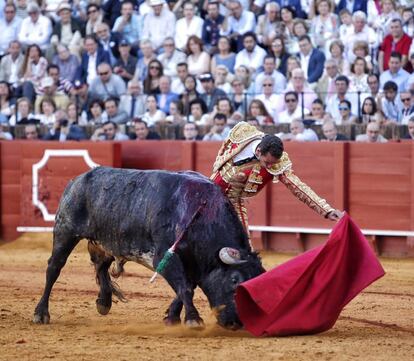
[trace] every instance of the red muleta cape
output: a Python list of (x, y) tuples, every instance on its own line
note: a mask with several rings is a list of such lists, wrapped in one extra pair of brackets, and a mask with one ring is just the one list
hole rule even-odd
[(336, 224), (326, 243), (302, 254), (275, 268), (238, 286), (236, 293), (236, 303), (239, 316), (246, 329), (255, 336), (279, 336), (313, 334), (325, 331), (333, 327), (342, 310), (356, 295), (373, 282), (385, 274), (383, 269), (372, 249), (356, 224), (355, 224), (347, 214)]

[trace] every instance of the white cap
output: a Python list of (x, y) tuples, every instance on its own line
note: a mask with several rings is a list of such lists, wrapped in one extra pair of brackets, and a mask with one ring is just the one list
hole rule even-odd
[(149, 0), (149, 5), (152, 6), (163, 5), (165, 2), (165, 0)]
[(42, 88), (49, 87), (54, 85), (54, 79), (51, 77), (48, 76), (44, 78), (41, 81), (41, 86)]

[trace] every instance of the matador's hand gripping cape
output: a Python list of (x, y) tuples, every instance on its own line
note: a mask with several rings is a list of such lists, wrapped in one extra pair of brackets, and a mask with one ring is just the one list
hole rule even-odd
[(234, 157), (255, 141), (262, 139), (265, 134), (254, 127), (245, 122), (239, 122), (232, 130), (220, 149), (213, 167), (213, 173), (210, 178), (216, 183), (229, 198), (233, 204), (247, 231), (248, 227), (246, 211), (242, 199), (256, 195), (272, 179), (274, 183), (281, 182), (299, 199), (322, 216), (326, 217), (330, 212), (334, 210), (325, 200), (321, 198), (308, 186), (295, 175), (292, 169), (292, 164), (287, 153), (284, 151), (279, 161), (270, 168), (266, 168), (262, 167), (256, 158), (248, 160), (247, 162), (234, 162)]

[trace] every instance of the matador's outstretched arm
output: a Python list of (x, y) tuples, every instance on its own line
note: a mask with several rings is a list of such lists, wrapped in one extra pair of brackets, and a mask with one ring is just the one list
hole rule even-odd
[(319, 214), (324, 217), (328, 217), (330, 213), (335, 213), (337, 210), (330, 206), (325, 199), (320, 198), (308, 185), (303, 182), (296, 176), (292, 170), (289, 170), (279, 175), (279, 180), (291, 191), (293, 195)]

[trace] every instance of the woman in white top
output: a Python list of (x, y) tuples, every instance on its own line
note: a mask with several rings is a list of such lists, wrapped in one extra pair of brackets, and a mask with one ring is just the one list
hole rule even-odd
[(189, 38), (194, 35), (201, 38), (202, 34), (203, 23), (204, 23), (203, 19), (195, 15), (195, 7), (193, 3), (187, 0), (184, 4), (183, 9), (184, 17), (176, 21), (175, 30), (175, 44), (178, 49), (183, 50), (185, 47)]
[(156, 96), (152, 95), (148, 95), (146, 100), (146, 104), (147, 112), (144, 114), (143, 119), (147, 124), (149, 127), (153, 126), (157, 123), (163, 121), (164, 121), (166, 116), (164, 112), (158, 109)]
[(367, 82), (368, 74), (369, 70), (365, 59), (361, 57), (357, 57), (354, 62), (351, 66), (351, 73), (349, 77), (350, 83), (350, 88), (352, 91), (365, 93), (366, 92), (371, 92)]
[(192, 75), (197, 76), (210, 70), (210, 55), (203, 51), (203, 45), (202, 41), (199, 37), (195, 36), (190, 36), (187, 43), (187, 52), (188, 56), (187, 58), (188, 68), (188, 72)]
[(36, 118), (40, 120), (40, 123), (49, 126), (47, 127), (52, 127), (55, 122), (56, 118), (55, 116), (56, 106), (55, 102), (50, 98), (46, 98), (46, 97), (41, 100), (39, 107), (40, 109), (40, 114), (36, 114)]
[[(42, 56), (41, 48), (36, 44), (32, 44), (27, 48), (25, 57), (19, 74), (21, 78), (22, 82), (26, 82), (32, 85), (35, 89), (39, 87), (41, 81), (46, 75), (47, 68), (48, 62), (45, 57)], [(23, 94), (24, 96), (27, 94)]]
[(338, 32), (339, 20), (336, 14), (332, 13), (332, 3), (328, 0), (320, 0), (316, 3), (317, 11), (320, 14), (313, 18), (311, 28), (311, 32), (314, 44), (327, 54), (327, 51), (331, 42), (338, 37)]

